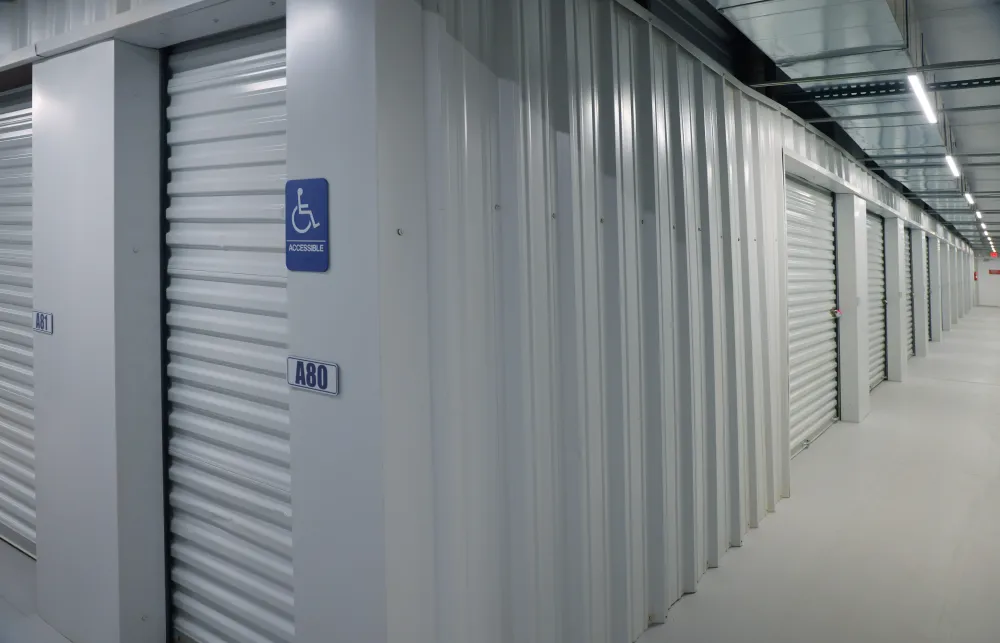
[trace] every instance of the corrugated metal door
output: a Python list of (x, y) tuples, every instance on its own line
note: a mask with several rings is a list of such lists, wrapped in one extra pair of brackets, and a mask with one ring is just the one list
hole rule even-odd
[(873, 389), (885, 379), (887, 366), (886, 347), (886, 285), (885, 262), (884, 225), (882, 218), (868, 213), (867, 220), (868, 290), (869, 310), (869, 379), (870, 389)]
[(915, 336), (914, 305), (912, 252), (912, 230), (907, 228), (904, 232), (904, 240), (905, 290), (904, 295), (905, 299), (907, 326), (907, 345), (908, 355), (911, 357), (915, 355)]
[(32, 204), (32, 114), (29, 93), (18, 92), (0, 107), (0, 231), (0, 367), (0, 537), (31, 555), (35, 553), (35, 478), (34, 455), (33, 358)]
[(926, 290), (925, 294), (928, 314), (927, 313), (928, 340), (930, 340), (932, 333), (932, 319), (933, 319), (931, 295), (931, 277), (930, 248), (931, 239), (928, 235), (925, 238), (927, 249), (924, 254), (925, 258), (925, 262), (926, 276), (925, 280)]
[(285, 35), (282, 30), (199, 48), (180, 49), (170, 57), (169, 104), (168, 266), (169, 437), (172, 580), (175, 631), (183, 638), (204, 643), (267, 643), (294, 640), (288, 394), (285, 376), (287, 345), (286, 272), (283, 259), (283, 186), (286, 175)]
[(834, 313), (837, 307), (834, 212), (832, 194), (790, 179), (786, 180), (786, 204), (788, 259), (788, 298), (790, 433), (792, 453), (796, 452), (834, 423), (838, 416), (837, 320)]

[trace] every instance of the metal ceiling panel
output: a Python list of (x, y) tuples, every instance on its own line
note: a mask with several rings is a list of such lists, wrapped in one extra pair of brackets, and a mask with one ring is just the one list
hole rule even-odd
[[(736, 6), (717, 7), (777, 63), (784, 64), (817, 58), (831, 58), (830, 51), (841, 52), (841, 55), (902, 48), (906, 46), (896, 20), (885, 0), (772, 0)], [(833, 14), (837, 20), (829, 20)]]

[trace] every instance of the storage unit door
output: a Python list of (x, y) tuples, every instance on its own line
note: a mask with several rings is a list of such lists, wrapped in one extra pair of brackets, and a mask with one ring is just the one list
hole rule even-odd
[(869, 385), (872, 390), (885, 379), (887, 366), (886, 347), (886, 287), (885, 264), (884, 225), (883, 218), (868, 213), (867, 220), (868, 290), (869, 316)]
[(927, 249), (924, 254), (925, 258), (925, 267), (926, 273), (925, 284), (926, 308), (928, 312), (927, 316), (928, 340), (930, 340), (932, 332), (932, 317), (931, 286), (931, 275), (930, 252), (929, 248), (931, 241), (930, 235), (925, 237)]
[(0, 537), (32, 556), (35, 552), (35, 498), (33, 372), (32, 134), (32, 112), (29, 92), (19, 93), (0, 106), (0, 271)]
[(838, 414), (837, 310), (834, 218), (833, 199), (831, 194), (788, 178), (786, 182), (786, 203), (788, 258), (788, 293), (790, 432), (792, 453), (796, 452), (836, 421)]
[(284, 265), (283, 188), (286, 175), (285, 34), (274, 32), (201, 48), (180, 48), (169, 57), (168, 106), (169, 183), (167, 217), (168, 270), (169, 480), (171, 578), (175, 633), (179, 640), (203, 643), (267, 643), (293, 641), (292, 524), (288, 388), (286, 382), (287, 332), (286, 270)]
[(912, 250), (912, 232), (909, 228), (904, 231), (904, 237), (905, 243), (904, 247), (905, 285), (904, 297), (906, 310), (907, 334), (907, 350), (910, 357), (915, 356), (915, 336), (914, 313), (914, 303), (912, 261), (911, 248)]

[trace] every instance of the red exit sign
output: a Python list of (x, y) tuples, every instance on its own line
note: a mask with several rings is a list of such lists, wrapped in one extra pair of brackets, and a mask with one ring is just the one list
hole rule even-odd
[(991, 252), (991, 258), (996, 258), (998, 257), (998, 253), (996, 252)]

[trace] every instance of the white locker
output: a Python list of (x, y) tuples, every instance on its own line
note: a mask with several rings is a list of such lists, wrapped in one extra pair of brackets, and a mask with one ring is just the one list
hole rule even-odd
[(34, 557), (36, 537), (35, 469), (33, 324), (32, 155), (32, 112), (30, 91), (20, 90), (0, 98), (0, 537)]
[(201, 643), (268, 643), (293, 641), (292, 519), (288, 388), (286, 383), (287, 317), (283, 188), (286, 175), (285, 33), (277, 31), (197, 48), (180, 48), (169, 58), (168, 105), (169, 182), (168, 187), (168, 335), (171, 574), (175, 632), (179, 639)]
[(833, 195), (824, 191), (788, 178), (786, 182), (786, 203), (788, 259), (789, 394), (790, 400), (790, 433), (792, 454), (800, 450), (838, 419), (837, 307)]
[(867, 217), (867, 241), (869, 328), (869, 385), (872, 390), (886, 378), (887, 361), (886, 348), (886, 285), (885, 262), (884, 222), (881, 217), (869, 213)]

